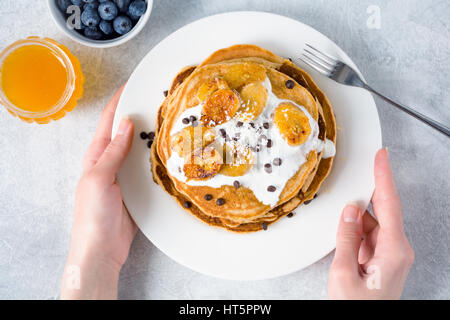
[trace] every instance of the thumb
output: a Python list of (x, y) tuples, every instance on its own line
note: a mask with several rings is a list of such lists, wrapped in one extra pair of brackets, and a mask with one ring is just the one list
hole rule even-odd
[(361, 245), (362, 229), (362, 218), (361, 211), (356, 204), (348, 204), (343, 210), (338, 229), (337, 236), (336, 250), (333, 264), (350, 271), (359, 271), (358, 257), (359, 249)]
[(115, 180), (115, 175), (122, 165), (130, 149), (132, 141), (133, 135), (133, 125), (132, 121), (128, 118), (124, 117), (120, 122), (117, 132), (113, 140), (108, 145), (98, 161), (97, 166), (99, 170), (107, 174), (109, 179)]

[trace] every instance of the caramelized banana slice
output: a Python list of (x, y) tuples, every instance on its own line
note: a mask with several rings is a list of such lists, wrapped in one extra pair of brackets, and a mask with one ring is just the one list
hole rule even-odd
[(240, 94), (242, 102), (240, 107), (237, 112), (239, 118), (244, 121), (248, 121), (256, 119), (263, 111), (267, 101), (268, 95), (267, 90), (261, 82), (254, 82), (248, 84), (243, 87)]
[(298, 107), (290, 103), (282, 103), (275, 109), (274, 116), (274, 123), (278, 129), (281, 134), (285, 139), (289, 145), (296, 146), (303, 144), (308, 138), (311, 132), (311, 129), (308, 118), (302, 110)]
[(223, 159), (224, 164), (223, 164), (219, 173), (224, 175), (231, 176), (241, 176), (248, 172), (253, 166), (255, 158), (253, 152), (248, 148), (244, 146), (226, 143), (223, 149), (224, 154)]
[(208, 146), (203, 148), (198, 149), (193, 152), (185, 158), (185, 164), (183, 168), (185, 175), (188, 179), (201, 180), (209, 179), (218, 173), (222, 165), (222, 157), (220, 153), (212, 146)]
[(229, 87), (226, 81), (220, 78), (216, 78), (212, 80), (204, 83), (200, 86), (200, 87), (197, 92), (197, 96), (200, 102), (204, 101), (212, 95), (215, 91), (223, 89), (229, 89)]
[(232, 118), (235, 114), (240, 105), (240, 101), (236, 93), (229, 89), (222, 89), (213, 93), (208, 99), (203, 107), (202, 112), (201, 121), (205, 127), (213, 127), (221, 124), (227, 121)]
[(266, 77), (266, 69), (262, 65), (254, 63), (239, 63), (230, 66), (227, 72), (223, 76), (225, 81), (227, 82), (231, 89), (239, 90), (245, 85), (252, 82), (263, 81)]
[(171, 138), (171, 145), (172, 149), (182, 157), (185, 157), (193, 151), (206, 146), (213, 142), (215, 138), (215, 134), (214, 130), (207, 128), (199, 126), (195, 127), (190, 126), (184, 128), (176, 134)]

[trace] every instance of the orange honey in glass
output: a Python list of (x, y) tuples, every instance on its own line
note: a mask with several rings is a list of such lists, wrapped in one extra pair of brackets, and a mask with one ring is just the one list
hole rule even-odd
[(4, 105), (9, 112), (27, 122), (47, 123), (61, 118), (75, 107), (78, 99), (82, 97), (84, 79), (78, 59), (64, 46), (51, 39), (34, 37), (29, 38), (15, 42), (0, 53), (0, 104)]

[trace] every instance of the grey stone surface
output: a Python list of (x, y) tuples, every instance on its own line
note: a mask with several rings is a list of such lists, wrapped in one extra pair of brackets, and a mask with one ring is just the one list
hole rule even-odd
[[(370, 84), (387, 94), (446, 124), (450, 124), (449, 104), (450, 100), (450, 5), (449, 1), (417, 0), (341, 0), (337, 1), (313, 0), (278, 0), (270, 1), (204, 0), (156, 1), (149, 22), (141, 33), (129, 43), (112, 49), (92, 49), (75, 43), (58, 31), (52, 21), (44, 0), (3, 0), (0, 9), (0, 48), (29, 35), (47, 36), (67, 45), (80, 60), (86, 77), (85, 95), (77, 108), (65, 118), (45, 126), (31, 125), (18, 121), (0, 107), (0, 298), (51, 299), (58, 297), (61, 276), (69, 245), (75, 187), (81, 171), (81, 159), (92, 137), (101, 110), (111, 95), (128, 77), (145, 54), (169, 34), (187, 23), (212, 14), (240, 10), (255, 10), (273, 12), (299, 20), (315, 28), (333, 40), (353, 58)], [(377, 99), (383, 134), (384, 145), (388, 147), (397, 185), (403, 202), (405, 229), (415, 251), (416, 260), (405, 286), (403, 297), (410, 299), (450, 299), (450, 185), (450, 140)], [(302, 271), (283, 277), (266, 281), (240, 282), (220, 280), (195, 273), (168, 258), (139, 233), (133, 244), (130, 257), (121, 274), (119, 289), (120, 298), (178, 299), (205, 298), (268, 298), (319, 299), (326, 298), (328, 271), (333, 253)], [(368, 5), (378, 5), (381, 10), (381, 30), (371, 29), (366, 26)]]

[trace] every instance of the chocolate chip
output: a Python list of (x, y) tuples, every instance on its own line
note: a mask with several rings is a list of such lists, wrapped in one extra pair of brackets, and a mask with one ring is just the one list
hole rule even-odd
[(192, 204), (192, 203), (188, 201), (184, 201), (183, 205), (185, 209), (186, 208), (188, 209), (191, 208)]
[(219, 198), (216, 200), (216, 204), (219, 206), (221, 206), (225, 203), (225, 199), (221, 198)]
[(151, 148), (152, 144), (153, 144), (153, 140), (149, 140), (147, 143), (147, 147), (150, 148)]
[(255, 148), (255, 150), (256, 152), (260, 152), (261, 148), (262, 147), (258, 144)]
[(237, 137), (233, 137), (233, 141), (238, 141), (240, 139)]
[(208, 201), (212, 200), (213, 196), (210, 194), (206, 194), (204, 197), (205, 200)]
[(266, 123), (263, 123), (263, 127), (266, 129), (269, 129), (270, 125), (268, 122), (264, 122)]
[(288, 218), (292, 218), (293, 217), (295, 213), (294, 212), (290, 212), (287, 216)]
[(237, 127), (242, 127), (243, 126), (243, 122), (242, 121), (238, 121), (236, 124)]
[(224, 138), (226, 137), (226, 130), (222, 128), (219, 130), (220, 135)]
[(241, 186), (239, 180), (238, 182), (237, 180), (233, 182), (233, 186), (237, 189)]
[(273, 141), (270, 139), (268, 139), (267, 143), (267, 147), (270, 148), (273, 146)]
[(295, 84), (296, 83), (292, 80), (287, 80), (285, 83), (286, 87), (289, 89), (290, 89), (294, 88)]
[(163, 91), (164, 96), (167, 97), (168, 93), (168, 90), (164, 90), (166, 91)]
[(263, 224), (262, 222), (262, 228), (263, 230), (267, 230), (268, 225), (265, 221)]
[(150, 140), (154, 140), (155, 136), (155, 132), (149, 132), (148, 135), (148, 139)]
[(249, 123), (252, 128), (255, 128), (255, 124), (252, 122)]
[(312, 199), (308, 200), (307, 199), (304, 203), (304, 205), (309, 205), (307, 204), (311, 203)]
[(183, 124), (189, 124), (189, 122), (190, 122), (188, 118), (183, 118), (182, 121)]
[(144, 140), (146, 140), (148, 138), (148, 134), (145, 132), (141, 132), (140, 134), (140, 138)]
[(270, 163), (266, 163), (264, 166), (264, 170), (268, 173), (271, 173), (272, 171), (272, 167)]
[(282, 159), (280, 158), (276, 158), (273, 160), (273, 164), (276, 166), (280, 166), (282, 163)]
[(198, 125), (198, 121), (193, 121), (192, 123), (192, 127), (197, 127)]
[(196, 117), (192, 115), (189, 117), (189, 119), (192, 123), (193, 122), (197, 120), (197, 117)]
[(271, 187), (270, 185), (267, 189), (267, 191), (271, 192), (275, 192), (276, 191), (276, 187), (271, 185)]

